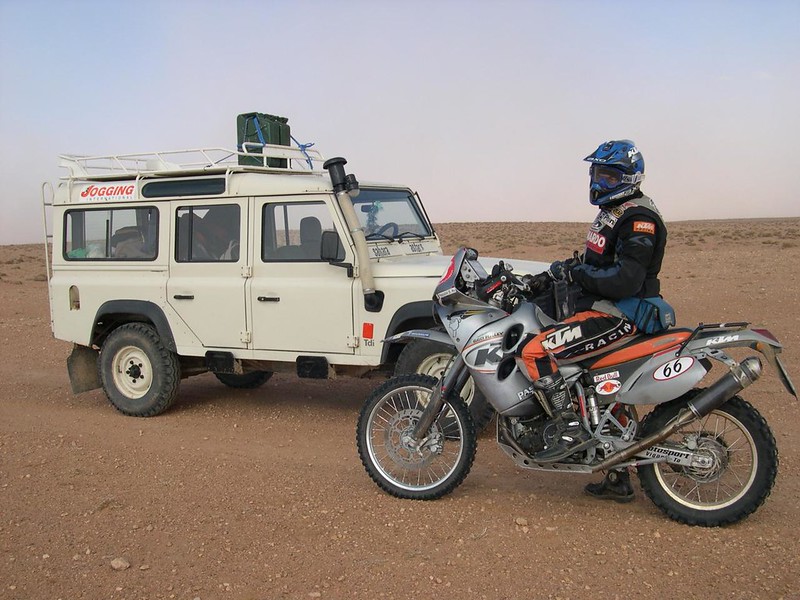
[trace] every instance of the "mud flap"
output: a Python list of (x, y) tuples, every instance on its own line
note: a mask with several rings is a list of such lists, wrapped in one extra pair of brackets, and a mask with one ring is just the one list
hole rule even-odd
[(67, 360), (67, 368), (73, 394), (77, 394), (96, 389), (101, 387), (97, 361), (99, 356), (99, 352), (89, 347), (78, 345), (76, 344)]
[(791, 393), (797, 399), (797, 394), (796, 389), (793, 384), (789, 377), (788, 372), (782, 362), (780, 358), (776, 355), (774, 358), (778, 373), (781, 381), (789, 393)]

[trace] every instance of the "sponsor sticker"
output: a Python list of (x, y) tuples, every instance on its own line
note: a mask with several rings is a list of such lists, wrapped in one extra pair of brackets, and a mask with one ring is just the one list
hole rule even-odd
[(131, 184), (116, 184), (104, 186), (90, 185), (81, 192), (81, 198), (93, 200), (103, 200), (110, 201), (127, 200), (132, 199), (135, 191), (135, 186)]
[(612, 228), (617, 224), (618, 218), (614, 216), (609, 212), (603, 211), (598, 218), (598, 222), (611, 228)]
[(594, 383), (598, 383), (612, 379), (616, 379), (620, 377), (619, 371), (613, 371), (609, 372), (596, 375), (593, 378)]
[(633, 231), (640, 233), (646, 233), (651, 235), (655, 235), (655, 224), (651, 222), (643, 221), (635, 221), (633, 224)]
[(734, 342), (739, 340), (739, 335), (724, 335), (726, 336), (721, 336), (709, 339), (705, 345), (707, 346), (719, 344), (730, 343)]
[(497, 366), (503, 357), (500, 343), (484, 343), (476, 345), (465, 353), (464, 358), (468, 366), (482, 372), (490, 372), (496, 370)]
[(599, 254), (603, 254), (606, 244), (606, 237), (594, 231), (590, 231), (587, 236), (587, 240), (586, 245), (588, 249), (593, 251)]
[(621, 383), (615, 379), (611, 379), (600, 384), (595, 388), (597, 393), (604, 396), (609, 395), (615, 394), (619, 391), (621, 387)]
[(540, 345), (546, 350), (552, 350), (564, 346), (568, 343), (576, 340), (580, 338), (582, 334), (581, 326), (579, 325), (571, 328), (567, 327), (558, 329), (547, 335)]

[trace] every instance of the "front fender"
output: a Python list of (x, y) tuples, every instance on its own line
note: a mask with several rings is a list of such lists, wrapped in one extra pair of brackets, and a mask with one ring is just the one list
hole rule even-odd
[(443, 331), (414, 329), (396, 334), (381, 341), (385, 344), (398, 343), (407, 343), (414, 340), (422, 339), (440, 343), (455, 347), (453, 340)]

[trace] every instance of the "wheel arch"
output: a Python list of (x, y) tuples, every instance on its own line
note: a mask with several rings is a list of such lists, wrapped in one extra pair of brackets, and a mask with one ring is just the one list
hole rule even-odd
[[(432, 300), (410, 302), (400, 307), (393, 316), (384, 335), (384, 339), (397, 333), (412, 329), (428, 329), (436, 326)], [(383, 344), (381, 359), (381, 364), (394, 364), (405, 344), (400, 342), (391, 344)]]
[(155, 327), (165, 347), (172, 352), (176, 352), (176, 345), (168, 319), (162, 309), (152, 302), (140, 300), (112, 300), (104, 303), (99, 307), (95, 317), (91, 338), (91, 344), (100, 347), (110, 333), (119, 326), (127, 323), (138, 322), (148, 323)]

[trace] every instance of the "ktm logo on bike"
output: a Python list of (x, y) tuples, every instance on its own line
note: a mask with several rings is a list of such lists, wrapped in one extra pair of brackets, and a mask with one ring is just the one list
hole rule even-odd
[(580, 338), (582, 334), (580, 325), (579, 325), (570, 329), (560, 329), (548, 334), (542, 343), (542, 347), (546, 350), (554, 350), (563, 346), (570, 342)]
[(497, 365), (503, 357), (501, 350), (501, 345), (498, 343), (490, 343), (488, 344), (481, 344), (481, 346), (469, 352), (469, 357), (475, 368)]

